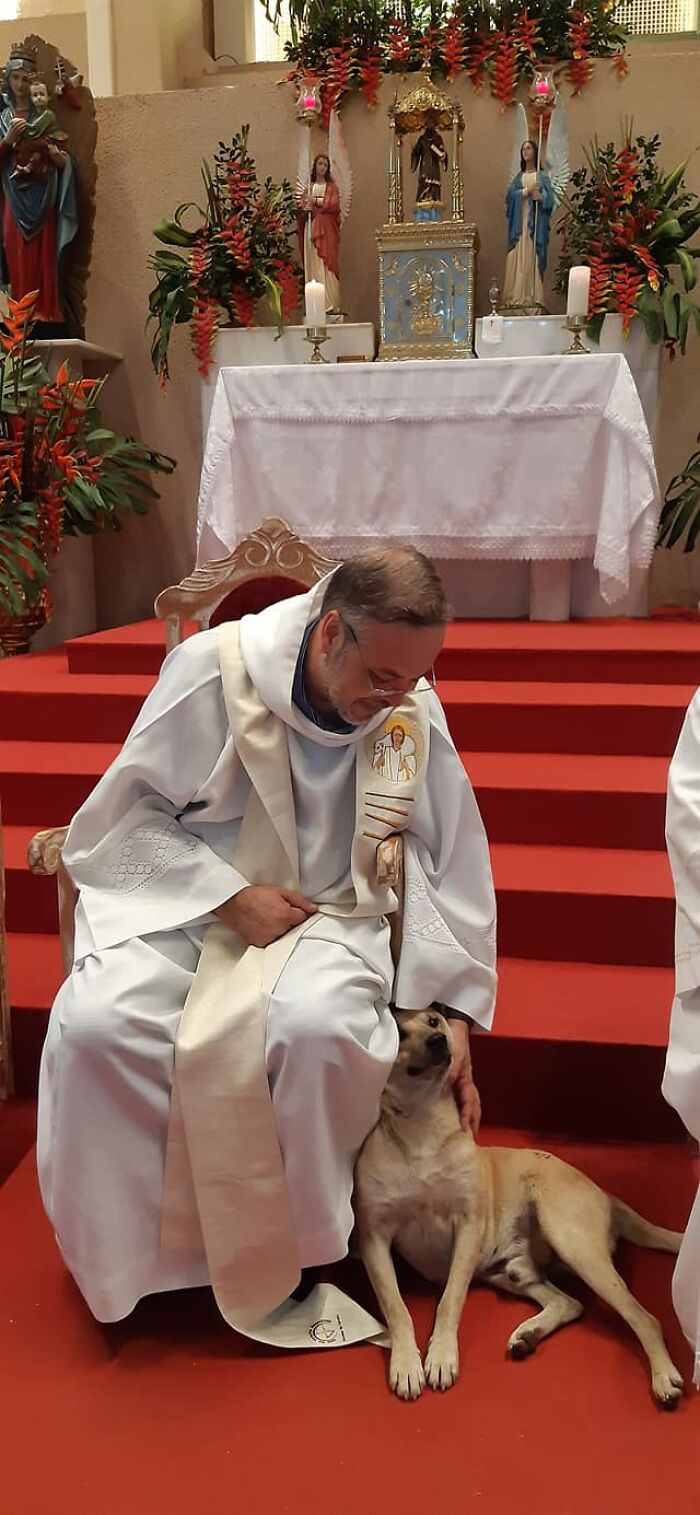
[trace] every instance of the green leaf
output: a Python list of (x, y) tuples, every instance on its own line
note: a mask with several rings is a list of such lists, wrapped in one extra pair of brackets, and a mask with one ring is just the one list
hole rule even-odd
[(192, 245), (195, 239), (196, 233), (188, 231), (176, 220), (164, 220), (154, 228), (154, 236), (160, 241), (169, 246), (177, 246), (188, 247)]
[(660, 222), (655, 225), (649, 235), (649, 243), (653, 244), (666, 238), (676, 241), (681, 241), (685, 240), (683, 229), (679, 221), (675, 218), (670, 218)]
[(677, 293), (671, 284), (665, 284), (662, 293), (662, 303), (664, 319), (668, 335), (674, 339), (678, 337), (678, 321), (679, 317)]

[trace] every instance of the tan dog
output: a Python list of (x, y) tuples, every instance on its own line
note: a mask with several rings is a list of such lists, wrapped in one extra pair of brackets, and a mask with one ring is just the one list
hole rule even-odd
[[(471, 1134), (463, 1131), (447, 1079), (452, 1053), (449, 1023), (434, 1010), (397, 1012), (401, 1048), (383, 1097), (379, 1120), (360, 1152), (355, 1171), (355, 1210), (360, 1251), (391, 1335), (389, 1374), (392, 1389), (403, 1399), (415, 1399), (426, 1385), (443, 1390), (452, 1386), (458, 1375), (458, 1327), (468, 1288), (474, 1277), (501, 1290), (533, 1298), (541, 1307), (539, 1314), (521, 1324), (511, 1335), (507, 1348), (514, 1359), (531, 1354), (542, 1339), (581, 1314), (582, 1305), (554, 1285), (546, 1275), (554, 1256), (575, 1272), (632, 1327), (649, 1359), (654, 1397), (666, 1409), (675, 1406), (683, 1391), (683, 1379), (669, 1356), (659, 1324), (635, 1299), (613, 1265), (612, 1253), (619, 1236), (643, 1246), (678, 1253), (681, 1235), (652, 1225), (557, 1157), (541, 1151), (477, 1147)], [(424, 1366), (415, 1339), (412, 1320), (399, 1292), (391, 1253), (392, 1245), (424, 1278), (445, 1284)]]

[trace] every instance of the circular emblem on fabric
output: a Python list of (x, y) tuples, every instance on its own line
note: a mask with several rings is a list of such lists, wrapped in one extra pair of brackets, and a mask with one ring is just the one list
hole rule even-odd
[(384, 781), (399, 784), (407, 783), (414, 779), (423, 760), (423, 738), (421, 732), (402, 715), (397, 713), (388, 716), (383, 726), (367, 738), (367, 756), (375, 773)]
[(327, 1345), (331, 1345), (338, 1339), (338, 1327), (329, 1319), (321, 1319), (310, 1326), (308, 1333), (312, 1340), (320, 1344)]

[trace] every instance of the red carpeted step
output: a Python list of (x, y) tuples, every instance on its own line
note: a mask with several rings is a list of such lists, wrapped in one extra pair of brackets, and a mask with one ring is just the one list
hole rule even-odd
[[(57, 885), (55, 877), (32, 875), (28, 869), (26, 857), (28, 845), (37, 827), (31, 826), (3, 826), (3, 835), (6, 882), (6, 924), (8, 932), (49, 934), (58, 931)], [(62, 817), (51, 823), (58, 825), (63, 823)]]
[(442, 678), (477, 680), (675, 684), (700, 685), (700, 623), (611, 620), (553, 623), (454, 621), (448, 628), (438, 670)]
[[(153, 676), (112, 676), (106, 689), (104, 679), (98, 675), (74, 676), (64, 670), (47, 669), (45, 664), (28, 659), (7, 659), (0, 664), (0, 734), (3, 739), (76, 741), (122, 743), (154, 682)], [(19, 677), (13, 667), (9, 677), (6, 666), (18, 663), (29, 664), (29, 669)]]
[(673, 752), (694, 687), (614, 684), (499, 683), (448, 681), (440, 684), (439, 690), (454, 742), (459, 750), (481, 751), (616, 754), (669, 756)]
[[(154, 619), (70, 640), (65, 644), (69, 671), (74, 674), (157, 674), (165, 655), (165, 628), (163, 622)], [(193, 629), (193, 623), (187, 623), (187, 633)]]
[(120, 749), (119, 743), (81, 743), (0, 741), (0, 796), (5, 824), (32, 824), (35, 830), (52, 825), (66, 823), (85, 800)]
[(610, 848), (662, 849), (665, 845), (664, 829), (668, 758), (652, 757), (563, 754), (469, 752), (460, 754), (472, 782), (490, 841), (539, 844), (567, 844)]
[(30, 1094), (36, 1091), (39, 1063), (51, 1005), (64, 976), (59, 939), (57, 935), (9, 933), (7, 941), (9, 995), (12, 1017), (13, 1053), (16, 1091), (20, 1094)]
[[(562, 623), (533, 623), (513, 621), (455, 621), (448, 627), (439, 667), (441, 677), (450, 679), (608, 682), (700, 685), (700, 623), (678, 621), (609, 620)], [(73, 673), (157, 673), (164, 653), (164, 630), (162, 622), (151, 620), (69, 641), (66, 646), (68, 665)], [(194, 630), (194, 623), (187, 623), (186, 634)]]
[(662, 967), (673, 962), (674, 895), (668, 862), (665, 853), (610, 849), (496, 844), (490, 849), (498, 901), (500, 951), (510, 957), (563, 961), (584, 961)]

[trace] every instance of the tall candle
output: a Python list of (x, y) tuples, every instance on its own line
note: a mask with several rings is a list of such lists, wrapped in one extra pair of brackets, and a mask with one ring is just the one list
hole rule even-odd
[(305, 319), (307, 328), (322, 328), (326, 326), (326, 297), (325, 284), (313, 280), (306, 283), (305, 288)]
[(570, 269), (568, 284), (567, 309), (567, 316), (587, 316), (588, 310), (591, 271), (589, 266), (575, 266)]

